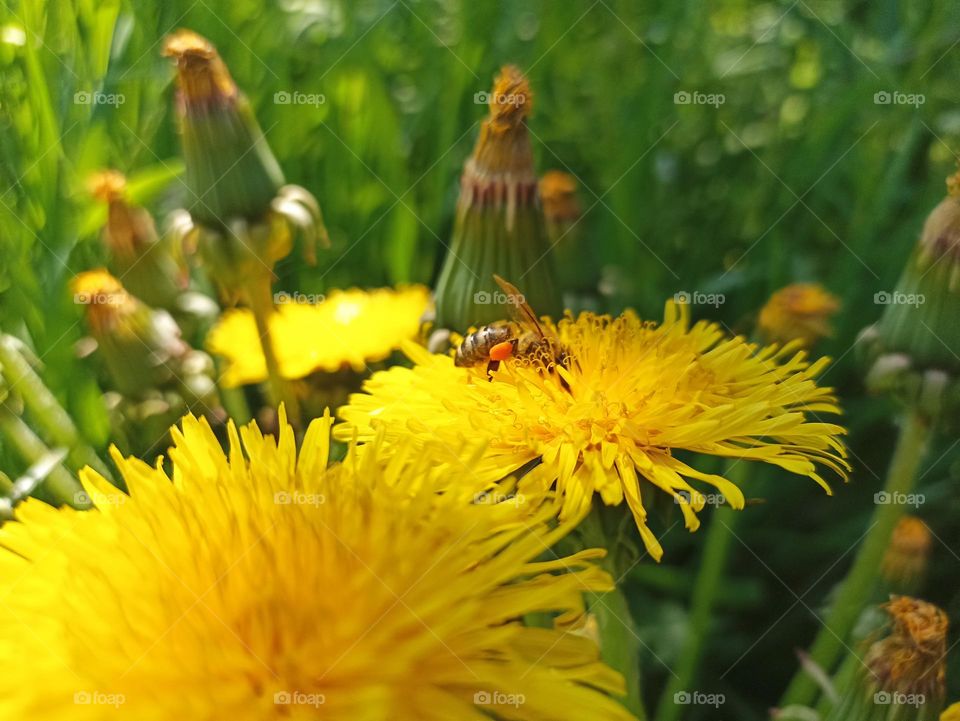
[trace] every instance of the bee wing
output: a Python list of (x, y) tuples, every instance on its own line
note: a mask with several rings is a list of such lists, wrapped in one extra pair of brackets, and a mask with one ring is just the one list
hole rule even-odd
[(525, 326), (533, 329), (542, 338), (546, 337), (541, 327), (535, 312), (526, 301), (524, 295), (513, 285), (498, 275), (494, 274), (493, 278), (508, 297), (508, 304), (510, 309), (510, 313), (513, 319)]

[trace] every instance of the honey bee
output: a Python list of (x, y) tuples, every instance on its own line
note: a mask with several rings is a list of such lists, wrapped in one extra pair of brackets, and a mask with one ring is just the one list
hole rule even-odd
[(488, 324), (465, 336), (455, 354), (454, 362), (457, 367), (475, 367), (486, 363), (488, 374), (497, 370), (501, 362), (511, 358), (525, 359), (548, 366), (552, 363), (568, 365), (569, 356), (558, 340), (545, 334), (535, 313), (515, 286), (499, 276), (494, 274), (494, 278), (509, 300), (511, 319)]

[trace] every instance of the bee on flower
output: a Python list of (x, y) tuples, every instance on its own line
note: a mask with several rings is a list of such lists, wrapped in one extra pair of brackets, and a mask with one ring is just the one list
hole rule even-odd
[(455, 448), (461, 437), (487, 438), (486, 453), (469, 463), (473, 471), (489, 481), (511, 476), (535, 460), (547, 473), (537, 475), (563, 495), (562, 518), (581, 514), (597, 498), (606, 505), (627, 504), (649, 552), (659, 560), (663, 547), (647, 523), (646, 495), (658, 488), (676, 500), (690, 530), (697, 529), (705, 495), (689, 481), (713, 485), (734, 508), (744, 507), (743, 491), (721, 475), (705, 472), (678, 456), (678, 451), (764, 462), (815, 480), (828, 494), (831, 488), (819, 471), (822, 466), (844, 479), (849, 471), (841, 426), (822, 420), (820, 415), (840, 413), (832, 390), (816, 383), (829, 360), (811, 361), (795, 347), (759, 347), (741, 338), (729, 338), (717, 324), (702, 322), (690, 325), (686, 307), (668, 304), (663, 324), (642, 322), (631, 310), (616, 318), (586, 313), (554, 322), (545, 317), (538, 320), (543, 333), (570, 358), (544, 373), (542, 365), (503, 361), (493, 373), (486, 363), (472, 367), (409, 343), (403, 347), (414, 367), (396, 367), (374, 374), (338, 413), (344, 422), (336, 432), (342, 439), (383, 437), (388, 447), (422, 446), (439, 440), (442, 447)]

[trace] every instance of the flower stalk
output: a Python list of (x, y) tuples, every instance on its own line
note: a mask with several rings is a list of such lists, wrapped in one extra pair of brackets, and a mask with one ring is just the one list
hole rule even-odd
[(246, 299), (254, 317), (266, 365), (271, 404), (275, 405), (284, 404), (291, 423), (295, 428), (302, 428), (302, 417), (298, 398), (291, 384), (283, 379), (270, 327), (270, 320), (275, 312), (271, 295), (269, 278), (261, 277), (250, 288)]
[(598, 547), (607, 548), (608, 552), (601, 565), (614, 579), (614, 588), (606, 593), (594, 593), (588, 610), (597, 621), (598, 640), (603, 660), (623, 675), (626, 681), (626, 695), (622, 703), (640, 721), (645, 721), (647, 717), (642, 700), (642, 680), (640, 662), (641, 640), (626, 597), (617, 575), (616, 549), (605, 532), (601, 515), (601, 506), (595, 504), (576, 529), (584, 548)]
[[(703, 653), (709, 639), (711, 622), (714, 609), (728, 564), (735, 535), (734, 529), (741, 513), (728, 506), (722, 506), (714, 510), (704, 542), (704, 549), (693, 589), (685, 641), (677, 662), (673, 667), (674, 674), (668, 682), (660, 699), (655, 717), (656, 721), (678, 721), (684, 708), (675, 702), (675, 694), (691, 691), (696, 682), (703, 657)], [(735, 462), (729, 465), (725, 476), (741, 486), (750, 479), (751, 469), (746, 464)]]
[(111, 476), (106, 466), (94, 450), (84, 442), (73, 420), (19, 350), (17, 339), (4, 334), (0, 339), (0, 366), (8, 388), (15, 389), (35, 422), (52, 442), (67, 449), (68, 453), (67, 459), (71, 468), (78, 470), (85, 466), (90, 466), (109, 479)]
[[(20, 457), (31, 466), (45, 463), (53, 453), (10, 405), (8, 399), (0, 403), (0, 432)], [(40, 487), (58, 502), (77, 508), (89, 508), (89, 503), (79, 482), (58, 462), (50, 468)]]
[[(867, 534), (858, 551), (853, 564), (826, 616), (825, 621), (810, 650), (810, 661), (818, 667), (829, 670), (835, 666), (847, 640), (877, 581), (877, 575), (897, 523), (904, 513), (904, 505), (895, 501), (912, 492), (932, 432), (930, 421), (914, 409), (905, 413), (883, 492), (891, 502), (877, 504)], [(815, 680), (801, 669), (792, 680), (781, 702), (781, 706), (796, 704), (810, 706), (814, 702), (818, 688)]]

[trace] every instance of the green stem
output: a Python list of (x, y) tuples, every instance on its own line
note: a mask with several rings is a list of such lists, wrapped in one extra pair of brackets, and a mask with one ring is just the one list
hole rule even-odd
[(302, 428), (302, 423), (299, 402), (290, 384), (282, 377), (274, 347), (269, 325), (269, 318), (275, 312), (271, 296), (271, 285), (269, 276), (265, 276), (260, 282), (255, 283), (248, 295), (248, 302), (255, 319), (268, 374), (268, 385), (271, 403), (275, 405), (281, 403), (285, 405), (288, 421), (297, 429)]
[[(0, 431), (20, 456), (28, 463), (32, 465), (40, 462), (52, 452), (42, 441), (6, 403), (0, 403)], [(84, 508), (89, 506), (81, 485), (62, 465), (58, 464), (47, 475), (42, 484), (43, 489), (60, 502), (79, 508)]]
[[(704, 649), (707, 643), (715, 604), (726, 568), (735, 534), (733, 529), (741, 512), (724, 505), (714, 511), (706, 537), (703, 555), (693, 590), (687, 634), (672, 676), (662, 694), (655, 718), (659, 721), (675, 721), (680, 718), (684, 707), (674, 701), (676, 694), (691, 691), (696, 682)], [(742, 461), (740, 465), (732, 468), (745, 468)]]
[(220, 386), (219, 379), (223, 377), (225, 361), (217, 357), (215, 361), (217, 384), (221, 402), (229, 417), (239, 426), (247, 424), (252, 418), (251, 411), (242, 387), (226, 388)]
[(16, 339), (8, 335), (1, 335), (0, 340), (0, 365), (9, 388), (15, 388), (30, 413), (32, 419), (52, 443), (68, 449), (68, 463), (74, 470), (89, 466), (108, 479), (113, 479), (110, 471), (93, 449), (85, 443), (72, 419), (19, 351)]
[[(811, 647), (810, 660), (828, 673), (835, 665), (864, 606), (870, 599), (870, 593), (876, 581), (880, 565), (894, 528), (904, 511), (904, 504), (898, 501), (912, 489), (916, 481), (918, 470), (924, 456), (931, 431), (930, 422), (911, 409), (905, 415), (884, 488), (888, 502), (876, 505), (871, 525), (849, 572), (828, 612), (825, 623)], [(801, 669), (793, 678), (781, 702), (781, 707), (793, 704), (812, 706), (818, 690), (815, 680)]]
[[(641, 721), (646, 721), (647, 716), (643, 707), (641, 692), (640, 651), (640, 638), (625, 595), (618, 584), (612, 591), (594, 595), (589, 609), (596, 619), (599, 633), (599, 643), (603, 660), (611, 667), (619, 671), (625, 677), (627, 694), (623, 701), (625, 707)], [(587, 546), (608, 548), (608, 554), (603, 565), (616, 581), (616, 563), (611, 545), (604, 532), (598, 509), (596, 505), (577, 529)]]

